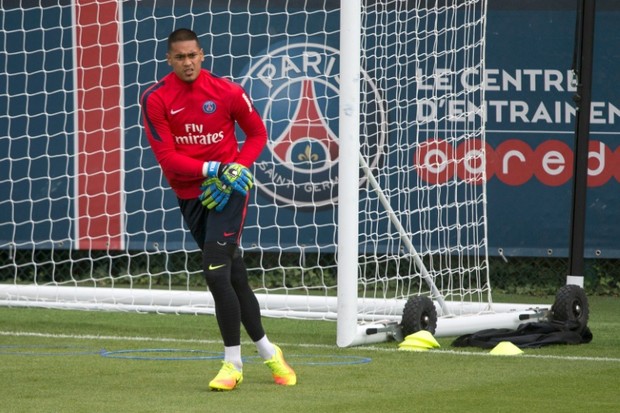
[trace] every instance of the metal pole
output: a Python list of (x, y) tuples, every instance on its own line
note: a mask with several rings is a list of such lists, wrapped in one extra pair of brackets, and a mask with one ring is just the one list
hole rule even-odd
[(573, 199), (571, 219), (572, 224), (570, 241), (569, 262), (569, 273), (567, 277), (567, 284), (576, 284), (583, 287), (586, 208), (590, 117), (591, 109), (591, 97), (593, 66), (593, 54), (595, 19), (595, 0), (581, 0), (579, 4), (578, 17), (578, 27), (576, 31), (576, 64), (575, 71), (577, 83), (577, 90), (574, 98), (577, 108), (573, 192)]
[(360, 69), (361, 0), (341, 0), (340, 21), (340, 59), (339, 150), (338, 215), (338, 245), (337, 249), (338, 263), (337, 344), (341, 347), (346, 347), (352, 344), (357, 333), (357, 300), (359, 233), (358, 227), (359, 191), (359, 165), (358, 156), (360, 149), (359, 119), (360, 111)]

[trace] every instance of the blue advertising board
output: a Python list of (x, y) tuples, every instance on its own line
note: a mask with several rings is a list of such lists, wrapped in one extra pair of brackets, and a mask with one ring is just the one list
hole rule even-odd
[[(487, 182), (488, 195), (489, 245), (491, 254), (497, 254), (500, 249), (508, 256), (567, 256), (569, 246), (573, 164), (575, 137), (575, 90), (572, 74), (576, 16), (575, 3), (570, 1), (491, 1), (488, 16), (487, 39), (487, 141), (494, 151), (488, 158), (493, 174)], [(588, 185), (585, 253), (587, 257), (620, 257), (620, 227), (617, 223), (620, 209), (619, 183), (620, 179), (620, 93), (615, 86), (620, 80), (620, 72), (616, 69), (620, 63), (620, 3), (611, 1), (598, 1), (596, 20)]]
[[(254, 193), (261, 210), (251, 209), (247, 221), (259, 224), (247, 228), (243, 238), (246, 249), (258, 244), (266, 248), (292, 249), (299, 239), (334, 249), (336, 228), (330, 200), (336, 196), (337, 168), (332, 162), (337, 156), (338, 82), (339, 15), (337, 1), (327, 2), (328, 9), (310, 19), (299, 13), (253, 13), (233, 13), (223, 18), (216, 1), (210, 4), (215, 13), (191, 13), (194, 2), (177, 2), (171, 15), (172, 2), (130, 1), (123, 2), (124, 63), (124, 235), (127, 249), (194, 248), (184, 230), (172, 191), (168, 191), (140, 126), (139, 97), (145, 88), (170, 70), (165, 63), (166, 37), (175, 27), (194, 27), (208, 56), (206, 68), (242, 83), (267, 121), (271, 139), (269, 153), (259, 160), (255, 170), (259, 189)], [(567, 256), (569, 246), (575, 112), (572, 69), (576, 14), (573, 0), (490, 0), (487, 17), (486, 73), (487, 203), (489, 254), (512, 256)], [(71, 43), (71, 1), (54, 8), (11, 8), (9, 4), (0, 12), (5, 29), (0, 38), (8, 49), (0, 55), (0, 66), (8, 69), (0, 74), (0, 83), (10, 87), (0, 95), (7, 116), (0, 116), (0, 194), (11, 194), (11, 202), (0, 203), (0, 245), (75, 248), (74, 158), (66, 155), (74, 149), (73, 100), (66, 92), (73, 89)], [(617, 192), (620, 179), (620, 91), (614, 86), (620, 83), (620, 4), (611, 0), (599, 0), (596, 18), (594, 80), (591, 125), (585, 254), (589, 257), (620, 257), (620, 225), (616, 224), (620, 202)], [(299, 96), (313, 94), (322, 118), (322, 143), (311, 151), (325, 151), (311, 166), (307, 154), (291, 144), (290, 124), (270, 120), (269, 111), (281, 112), (286, 120), (294, 117), (293, 108), (278, 104), (286, 92)], [(37, 21), (46, 36), (37, 35), (38, 27), (23, 33), (20, 21)], [(298, 208), (277, 207), (272, 200), (296, 204)], [(31, 159), (44, 159), (45, 165), (34, 168)], [(393, 114), (376, 107), (374, 112), (389, 118)], [(46, 67), (47, 73), (33, 69), (30, 74), (27, 66)], [(29, 57), (17, 57), (24, 43)], [(273, 81), (267, 92), (264, 73)], [(280, 64), (286, 57), (290, 65)], [(307, 56), (322, 56), (309, 61)]]

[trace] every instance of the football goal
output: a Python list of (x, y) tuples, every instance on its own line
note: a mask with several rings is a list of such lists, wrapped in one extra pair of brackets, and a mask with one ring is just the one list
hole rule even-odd
[(498, 326), (512, 327), (546, 309), (492, 303), (488, 264), (485, 177), (485, 111), (484, 88), (486, 0), (278, 1), (163, 1), (74, 0), (50, 3), (6, 2), (0, 12), (1, 32), (0, 77), (0, 159), (0, 305), (102, 310), (213, 314), (213, 302), (202, 277), (200, 255), (183, 223), (176, 203), (149, 148), (140, 121), (139, 98), (142, 92), (170, 70), (165, 60), (167, 34), (185, 26), (197, 31), (206, 56), (204, 67), (243, 85), (268, 126), (269, 142), (253, 170), (257, 184), (251, 199), (241, 246), (264, 316), (336, 320), (339, 347), (383, 341), (401, 333), (425, 328), (439, 335), (455, 335)]

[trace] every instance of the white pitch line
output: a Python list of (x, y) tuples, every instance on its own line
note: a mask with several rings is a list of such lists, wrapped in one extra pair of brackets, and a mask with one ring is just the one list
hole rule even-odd
[[(546, 355), (521, 353), (521, 354), (509, 356), (508, 357), (521, 357), (525, 358), (548, 359), (554, 360), (577, 361), (611, 362), (620, 362), (620, 358), (604, 357), (571, 356)], [(456, 355), (475, 356), (479, 356), (498, 357), (497, 355), (481, 352), (471, 352), (452, 350), (433, 350), (433, 352)], [(522, 351), (528, 351), (526, 348)], [(498, 356), (500, 357), (506, 357), (508, 356)]]
[[(27, 337), (34, 337), (62, 339), (93, 340), (105, 340), (146, 342), (150, 341), (157, 342), (180, 343), (213, 344), (222, 344), (222, 340), (185, 339), (158, 337), (122, 336), (86, 335), (56, 334), (19, 331), (0, 331), (0, 336)], [(546, 355), (529, 354), (523, 353), (518, 355), (508, 356), (502, 356), (492, 355), (487, 352), (472, 352), (453, 350), (432, 349), (424, 354), (473, 356), (496, 357), (513, 357), (572, 361), (613, 362), (620, 362), (620, 358), (604, 357), (568, 356)], [(335, 345), (292, 343), (281, 343), (279, 344), (288, 347), (316, 348), (333, 349)], [(393, 352), (400, 351), (396, 348), (391, 348), (372, 346), (349, 347), (348, 350), (354, 350), (365, 351), (369, 350), (376, 351)], [(242, 344), (252, 344), (249, 340)]]
[(188, 339), (169, 338), (159, 337), (147, 337), (125, 336), (86, 335), (55, 334), (47, 333), (16, 331), (0, 331), (0, 336), (31, 337), (53, 338), (64, 339), (93, 340), (141, 341), (139, 342), (147, 341), (168, 342), (193, 343), (212, 344), (221, 343), (221, 340), (210, 340)]

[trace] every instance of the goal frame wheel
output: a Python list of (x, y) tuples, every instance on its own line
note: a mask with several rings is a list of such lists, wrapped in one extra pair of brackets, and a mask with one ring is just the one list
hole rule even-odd
[(437, 326), (437, 312), (434, 303), (429, 297), (423, 296), (413, 296), (408, 299), (403, 309), (403, 313), (401, 323), (403, 338), (418, 331), (423, 330), (429, 331), (432, 334), (434, 334)]
[(568, 284), (558, 290), (554, 303), (551, 308), (551, 320), (564, 322), (569, 321), (577, 321), (579, 324), (579, 330), (582, 331), (586, 328), (589, 316), (589, 306), (587, 297), (583, 288), (577, 285)]

